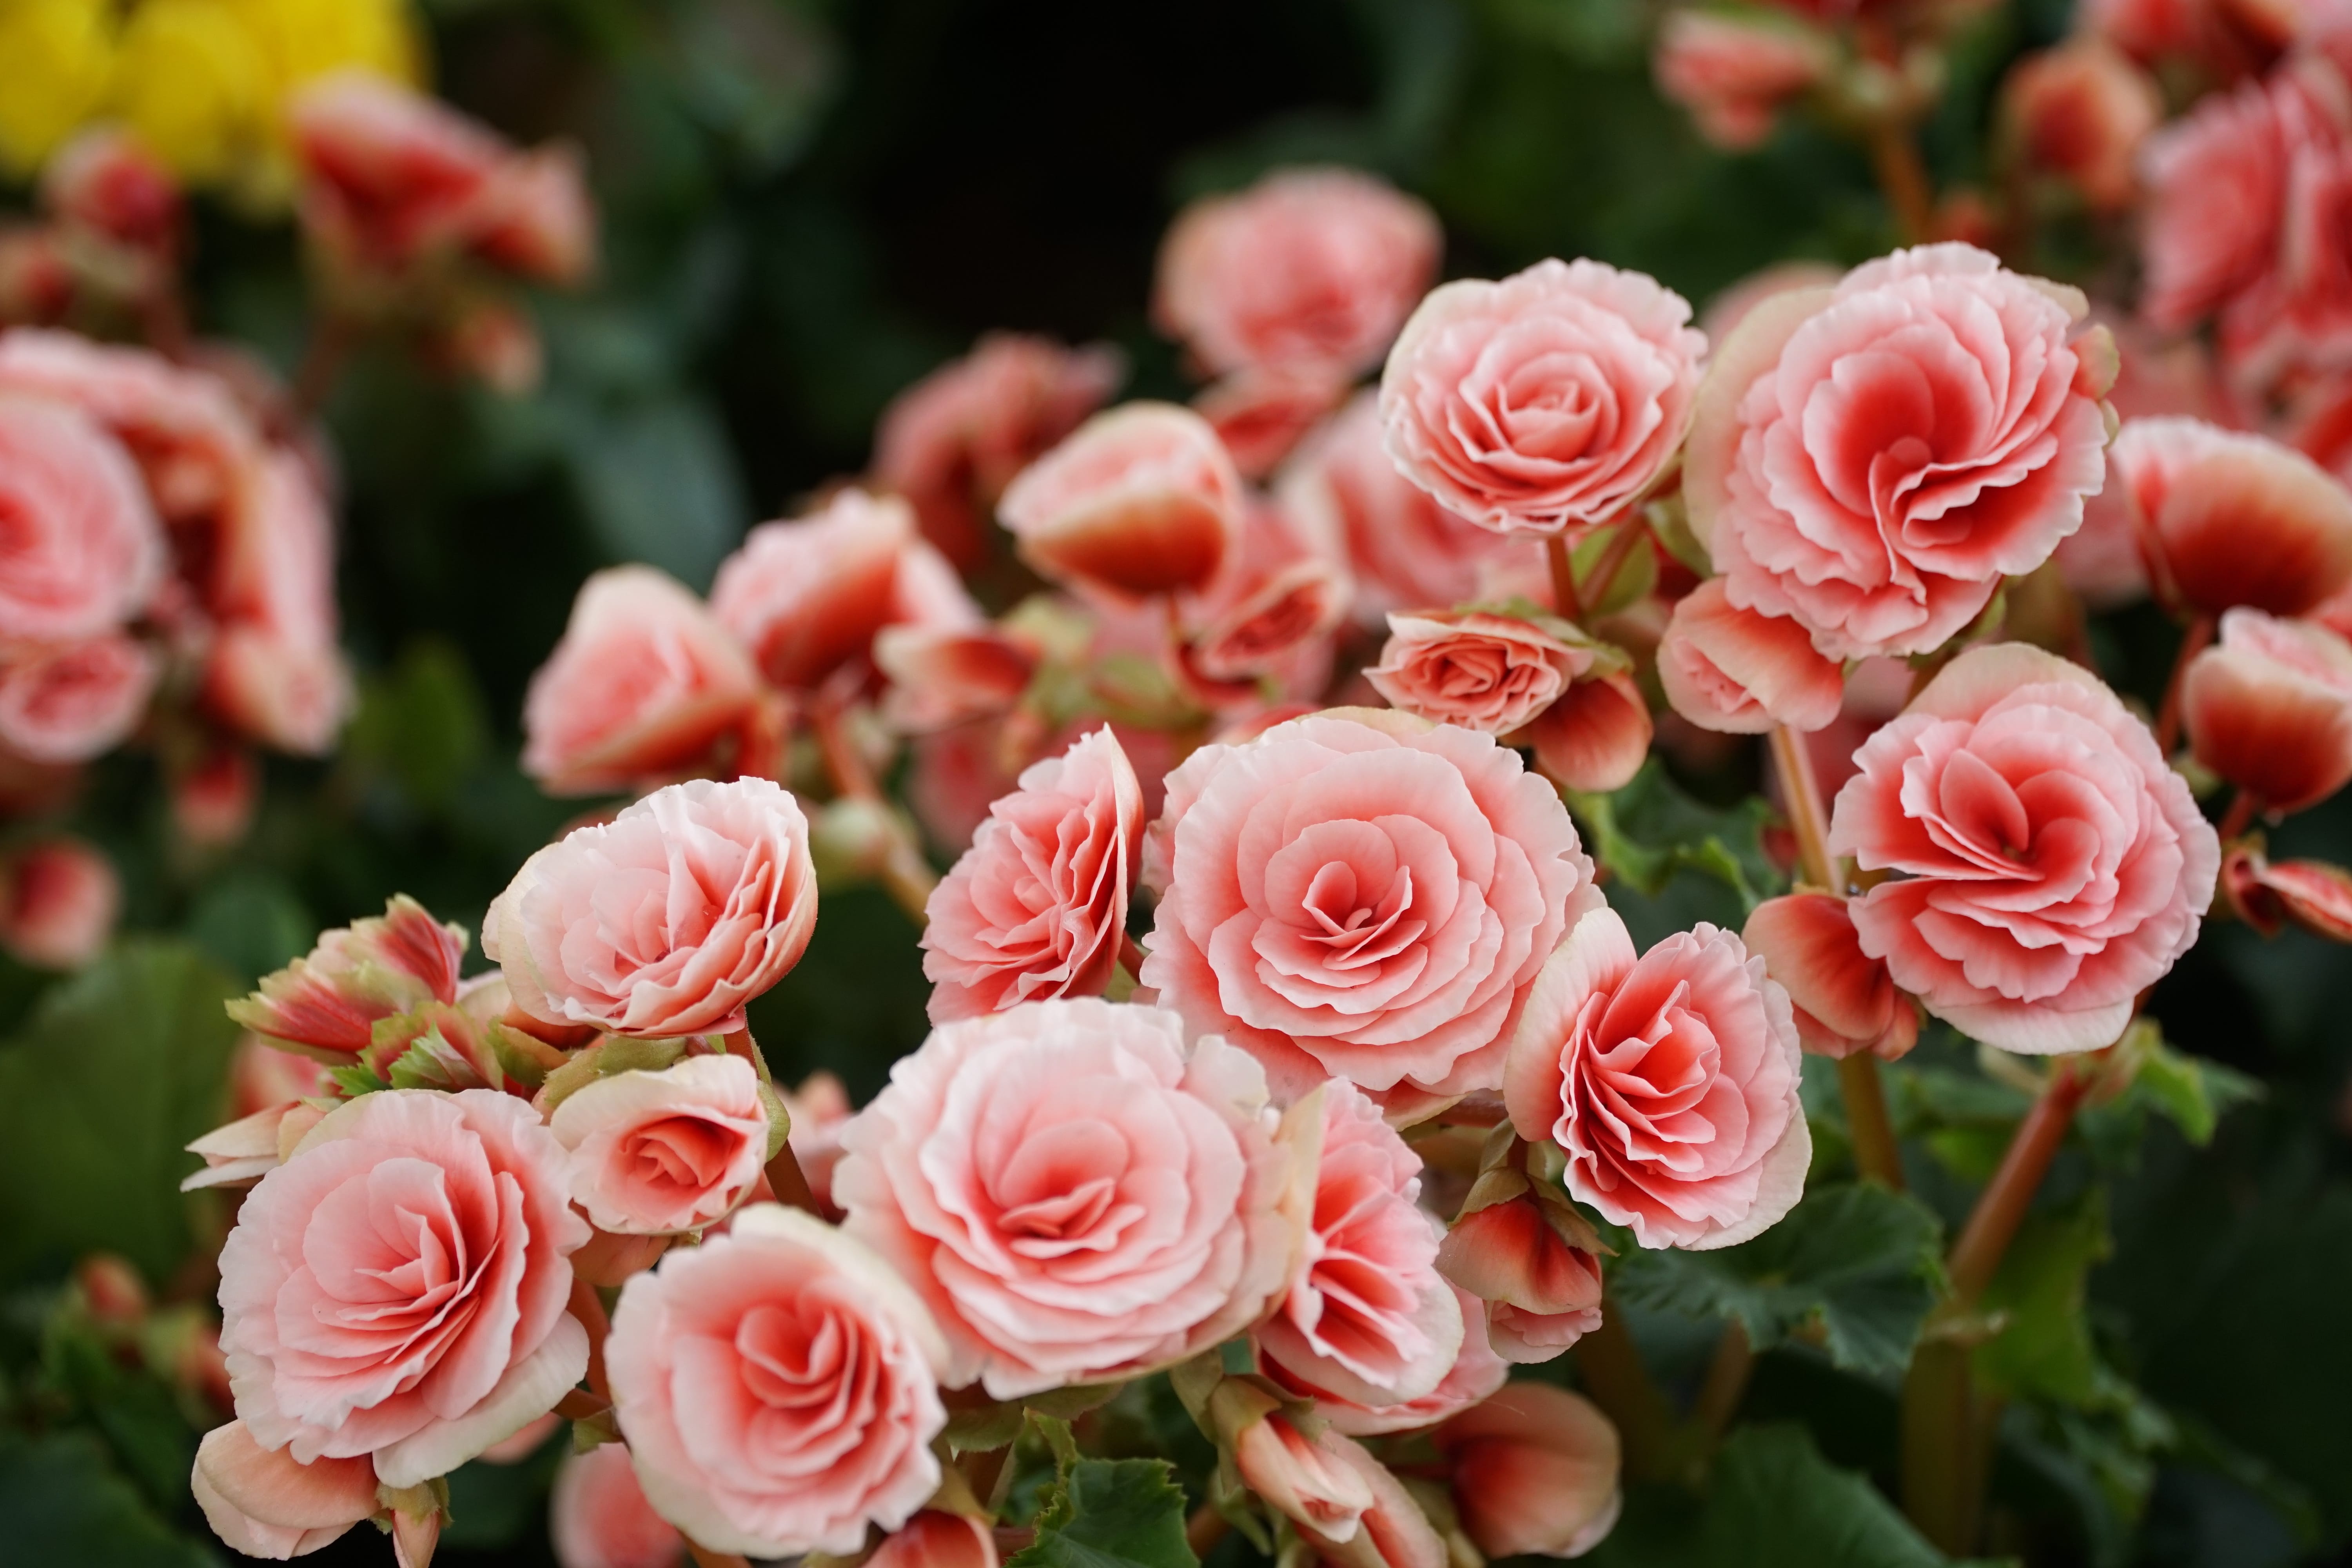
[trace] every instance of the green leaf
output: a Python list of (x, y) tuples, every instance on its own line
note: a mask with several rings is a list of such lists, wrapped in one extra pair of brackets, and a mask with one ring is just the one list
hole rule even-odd
[(1750, 1242), (1716, 1251), (1643, 1250), (1627, 1251), (1611, 1269), (1612, 1290), (1629, 1303), (1697, 1317), (1735, 1317), (1745, 1326), (1756, 1349), (1769, 1348), (1810, 1324), (1818, 1324), (1830, 1354), (1838, 1365), (1864, 1373), (1892, 1374), (1901, 1372), (1935, 1297), (1942, 1227), (1934, 1214), (1915, 1199), (1871, 1184), (1844, 1184), (1811, 1191), (1781, 1222)]
[(347, 763), (389, 774), (415, 804), (431, 808), (447, 805), (463, 780), (488, 752), (490, 729), (485, 700), (459, 649), (444, 640), (426, 637), (409, 643), (391, 672), (363, 683), (359, 711), (344, 741)]
[(1080, 1459), (1069, 1467), (1066, 1479), (1041, 1516), (1036, 1542), (1010, 1558), (1005, 1568), (1196, 1568), (1198, 1560), (1185, 1538), (1186, 1499), (1167, 1461), (1153, 1459)]
[(188, 943), (152, 940), (129, 942), (47, 995), (24, 1031), (0, 1047), (0, 1276), (103, 1248), (122, 1253), (152, 1279), (170, 1279), (193, 1244), (188, 1199), (177, 1192), (177, 1183), (197, 1162), (183, 1147), (220, 1121), (226, 1065), (237, 1031), (221, 1006), (238, 988)]
[(719, 415), (709, 404), (685, 393), (671, 393), (608, 408), (573, 410), (563, 429), (572, 476), (594, 534), (613, 560), (649, 563), (697, 589), (708, 584), (719, 563), (740, 538), (749, 518), (749, 502)]
[(1978, 1348), (1974, 1359), (1976, 1378), (1984, 1388), (2012, 1397), (2036, 1395), (2073, 1406), (2091, 1405), (2100, 1390), (2100, 1373), (2084, 1310), (2088, 1273), (2112, 1251), (2103, 1189), (2093, 1187), (2069, 1212), (2031, 1215), (2019, 1230), (1980, 1304), (1985, 1310), (2006, 1318), (2006, 1327)]
[(2190, 1143), (2201, 1147), (2210, 1143), (2221, 1117), (2235, 1106), (2260, 1099), (2263, 1090), (2260, 1081), (2214, 1062), (2176, 1050), (2159, 1037), (2140, 1064), (2128, 1098), (2137, 1098), (2175, 1123)]
[(4, 1558), (10, 1563), (102, 1565), (106, 1568), (219, 1568), (220, 1556), (176, 1534), (152, 1513), (134, 1488), (109, 1467), (102, 1447), (91, 1433), (68, 1431), (35, 1438), (0, 1428), (0, 1518), (6, 1521)]
[(1773, 814), (1761, 797), (1749, 796), (1730, 809), (1713, 808), (1692, 798), (1675, 784), (1657, 759), (1652, 758), (1625, 787), (1608, 795), (1563, 791), (1565, 800), (1587, 830), (1600, 862), (1613, 875), (1651, 899), (1661, 896), (1677, 871), (1695, 871), (1727, 886), (1738, 897), (1741, 916), (1785, 887), (1785, 880), (1761, 847), (1760, 833)]

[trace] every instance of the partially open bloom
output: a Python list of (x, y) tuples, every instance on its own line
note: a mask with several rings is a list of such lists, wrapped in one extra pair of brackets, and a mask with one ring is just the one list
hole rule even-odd
[(1798, 1090), (1801, 1055), (1787, 994), (1734, 934), (1704, 922), (1666, 938), (1638, 957), (1620, 917), (1605, 909), (1586, 915), (1546, 965), (1512, 1043), (1504, 1094), (1520, 1137), (1555, 1142), (1567, 1152), (1567, 1190), (1613, 1222), (1631, 1227), (1643, 1246), (1709, 1249), (1743, 1242), (1776, 1223), (1800, 1198), (1811, 1149)]
[(93, 961), (111, 939), (123, 899), (120, 879), (104, 853), (77, 838), (53, 837), (23, 846), (0, 861), (0, 946), (22, 963), (48, 969), (77, 969)]
[(336, 1063), (354, 1058), (369, 1047), (376, 1022), (434, 1003), (454, 1003), (467, 939), (463, 928), (439, 922), (413, 900), (398, 894), (387, 903), (385, 914), (322, 932), (310, 953), (264, 977), (253, 995), (226, 1004), (230, 1017), (276, 1044)]
[(707, 1550), (767, 1558), (859, 1551), (870, 1523), (895, 1530), (915, 1513), (939, 1485), (941, 1469), (929, 1445), (946, 1423), (935, 1380), (947, 1363), (937, 1326), (907, 1284), (851, 1237), (799, 1211), (763, 1203), (740, 1212), (723, 1236), (667, 1253), (656, 1268), (625, 1285), (604, 1352), (619, 1424), (645, 1493), (656, 1511)]
[(1309, 364), (1350, 375), (1375, 363), (1436, 273), (1443, 240), (1435, 217), (1423, 203), (1365, 174), (1337, 168), (1279, 169), (1242, 193), (1201, 198), (1187, 207), (1169, 231), (1160, 251), (1153, 307), (1154, 321), (1214, 374), (1253, 367)]
[[(367, 1095), (329, 1114), (246, 1198), (221, 1257), (222, 1338), (239, 1417), (263, 1447), (287, 1448), (299, 1462), (373, 1455), (377, 1479), (399, 1489), (439, 1477), (545, 1413), (586, 1371), (587, 1334), (564, 1310), (573, 1279), (568, 1256), (587, 1239), (588, 1228), (567, 1206), (563, 1151), (524, 1101), (491, 1090), (387, 1090)], [(403, 1223), (372, 1224), (368, 1215), (397, 1213)]]
[(1260, 1369), (1274, 1383), (1290, 1394), (1315, 1401), (1316, 1414), (1343, 1434), (1360, 1436), (1416, 1430), (1427, 1426), (1487, 1396), (1507, 1380), (1509, 1363), (1488, 1344), (1486, 1302), (1448, 1280), (1464, 1328), (1460, 1348), (1450, 1369), (1433, 1389), (1415, 1399), (1364, 1405), (1316, 1382), (1312, 1364), (1300, 1371), (1268, 1357)]
[(223, 531), (213, 575), (212, 605), (223, 618), (205, 669), (205, 696), (215, 713), (247, 735), (286, 752), (315, 755), (329, 750), (352, 702), (352, 683), (337, 642), (332, 523), (318, 480), (310, 467), (289, 448), (278, 448), (257, 461), (244, 486), (245, 503), (231, 514), (236, 524)]
[(1498, 1084), (1505, 1046), (1529, 984), (1576, 908), (1596, 901), (1591, 868), (1557, 793), (1489, 737), (1381, 710), (1337, 710), (1287, 721), (1243, 744), (1204, 746), (1169, 776), (1169, 803), (1146, 855), (1146, 876), (1161, 893), (1142, 978), (1197, 1029), (1223, 1031), (1261, 1058), (1280, 1091), (1296, 1097), (1334, 1075), (1384, 1097), (1453, 1096)]
[(1213, 426), (1244, 479), (1259, 481), (1276, 469), (1307, 434), (1346, 400), (1351, 389), (1349, 378), (1325, 366), (1250, 368), (1235, 371), (1203, 390), (1193, 399), (1192, 407)]
[(2352, 942), (2352, 873), (2338, 866), (2314, 860), (2270, 861), (2258, 847), (2242, 843), (2228, 850), (2220, 878), (2231, 910), (2264, 936), (2275, 935), (2286, 922), (2336, 942)]
[(654, 567), (627, 564), (590, 576), (576, 598), (562, 639), (532, 679), (525, 702), (523, 769), (552, 794), (570, 795), (614, 790), (693, 764), (743, 722), (759, 698), (759, 676), (742, 645), (688, 590)]
[[(1235, 1426), (1229, 1439), (1239, 1480), (1271, 1508), (1316, 1536), (1344, 1545), (1360, 1532), (1363, 1517), (1376, 1500), (1368, 1479), (1341, 1455), (1341, 1445), (1355, 1447), (1349, 1438), (1328, 1431), (1311, 1438), (1283, 1414), (1265, 1411), (1252, 1421), (1220, 1423)], [(1228, 1384), (1219, 1390), (1221, 1395), (1234, 1386)]]
[(45, 643), (78, 641), (111, 631), (143, 607), (160, 583), (166, 564), (163, 536), (136, 468), (119, 441), (89, 416), (67, 404), (21, 397), (0, 398), (0, 638)]
[(2352, 778), (2352, 648), (2340, 635), (2316, 624), (2279, 619), (2242, 606), (2222, 615), (2220, 641), (2194, 657), (2183, 678), (2180, 695), (2184, 727), (2198, 761), (2276, 812), (2295, 812), (2332, 795)]
[(110, 634), (75, 643), (32, 647), (18, 657), (0, 661), (0, 744), (37, 762), (63, 763), (88, 761), (113, 748), (131, 732), (144, 713), (160, 672), (159, 662), (146, 645), (125, 636)]
[(2154, 80), (2105, 41), (2087, 33), (2026, 58), (2013, 68), (2002, 88), (2002, 108), (2019, 155), (2032, 167), (2057, 174), (2075, 187), (2093, 209), (2117, 212), (2130, 205), (2137, 191), (2136, 167), (2141, 145), (2163, 120), (2163, 102)]
[(1450, 510), (1496, 531), (1547, 537), (1607, 521), (1646, 491), (1675, 452), (1687, 426), (1706, 340), (1688, 327), (1690, 306), (1651, 279), (1589, 260), (1547, 260), (1502, 281), (1461, 280), (1435, 289), (1415, 310), (1389, 357), (1379, 400), (1388, 451), (1402, 474)]
[(1353, 591), (1343, 548), (1336, 537), (1323, 532), (1320, 514), (1294, 514), (1277, 501), (1253, 495), (1244, 508), (1245, 526), (1219, 572), (1199, 595), (1183, 600), (1179, 673), (1199, 700), (1215, 709), (1259, 700), (1268, 686), (1287, 697), (1301, 698), (1318, 692), (1329, 682), (1334, 635), (1346, 619)]
[(1206, 587), (1239, 537), (1244, 500), (1240, 478), (1213, 428), (1194, 412), (1175, 405), (1139, 401), (1096, 416), (1019, 475), (1003, 495), (999, 515), (1015, 536), (1022, 557), (1048, 578), (1124, 600)]
[(814, 924), (817, 897), (805, 819), (789, 791), (763, 778), (720, 784), (699, 780), (665, 788), (630, 805), (608, 824), (581, 828), (532, 856), (486, 914), (482, 949), (505, 970), (516, 1007), (550, 1024), (587, 1025), (615, 1034), (667, 1037), (740, 1027), (744, 1004), (762, 994), (798, 962)]
[(2297, 616), (2311, 610), (2352, 581), (2352, 493), (2303, 454), (2258, 435), (2230, 431), (2191, 417), (2135, 419), (2119, 433), (2111, 458), (2115, 483), (2132, 507), (2164, 595), (2210, 615), (2244, 605), (2277, 616)]
[(1648, 756), (1654, 728), (1644, 696), (1628, 670), (1599, 670), (1574, 683), (1535, 719), (1530, 735), (1542, 773), (1562, 786), (1580, 791), (1606, 793), (1622, 787), (1632, 780)]
[(1019, 1002), (1100, 994), (1118, 961), (1143, 827), (1140, 784), (1116, 738), (1107, 726), (1080, 738), (1063, 755), (1040, 761), (1023, 773), (1018, 789), (994, 802), (971, 847), (930, 895), (923, 944), (925, 974), (936, 984), (929, 1009), (934, 1023), (1003, 1009)]
[(1790, 994), (1800, 1041), (1806, 1052), (1838, 1059), (1864, 1050), (1889, 1061), (1906, 1055), (1916, 1042), (1920, 1017), (1916, 1005), (1895, 987), (1885, 963), (1864, 953), (1845, 900), (1825, 892), (1802, 891), (1763, 901), (1751, 912), (1741, 935), (1749, 951), (1765, 959), (1767, 973)]
[(1391, 636), (1379, 662), (1364, 672), (1370, 684), (1397, 709), (1436, 722), (1454, 723), (1497, 736), (1511, 733), (1537, 717), (1595, 663), (1593, 649), (1534, 622), (1482, 610), (1389, 615)]
[(243, 1421), (232, 1421), (207, 1433), (199, 1446), (191, 1478), (192, 1491), (209, 1525), (229, 1548), (249, 1557), (285, 1560), (319, 1551), (380, 1510), (377, 1475), (366, 1456), (297, 1461), (284, 1447), (263, 1448)]
[(1139, 1374), (1216, 1345), (1257, 1320), (1289, 1280), (1302, 1215), (1287, 1212), (1290, 1153), (1274, 1140), (1263, 1072), (1246, 1055), (1209, 1036), (1187, 1050), (1178, 1016), (1158, 1008), (1083, 1000), (1035, 1003), (943, 1026), (893, 1068), (891, 1084), (845, 1128), (833, 1189), (850, 1233), (880, 1251), (929, 1300), (954, 1350), (946, 1383), (959, 1386), (979, 1379), (996, 1398)]
[(1836, 62), (1829, 40), (1808, 25), (1768, 12), (1737, 14), (1682, 8), (1669, 12), (1660, 31), (1653, 66), (1660, 93), (1690, 110), (1702, 135), (1717, 145), (1736, 152), (1759, 146), (1769, 137), (1780, 109), (1827, 80)]
[(1779, 724), (1801, 732), (1822, 729), (1837, 718), (1843, 693), (1843, 668), (1817, 651), (1804, 627), (1795, 620), (1737, 607), (1728, 599), (1723, 578), (1710, 578), (1676, 603), (1657, 655), (1658, 679), (1670, 704), (1684, 719), (1704, 729), (1731, 733), (1761, 733)]
[(1685, 489), (1694, 529), (1708, 543), (1732, 606), (1797, 618), (1830, 658), (1933, 650), (1976, 618), (2005, 576), (2033, 571), (2081, 521), (2084, 497), (2103, 486), (2108, 413), (2101, 401), (2116, 368), (2104, 329), (2077, 332), (2088, 306), (2078, 293), (2007, 271), (1993, 256), (1964, 244), (1906, 249), (1855, 268), (1832, 290), (1794, 290), (1766, 300), (1743, 321), (1712, 362), (1686, 453)]
[(1608, 1534), (1621, 1511), (1619, 1437), (1612, 1425), (1591, 1402), (1564, 1389), (1517, 1382), (1437, 1428), (1432, 1436), (1450, 1465), (1454, 1504), (1472, 1540), (1489, 1558), (1530, 1554), (1561, 1557), (1581, 1556)]
[(619, 1234), (667, 1234), (703, 1228), (730, 1212), (755, 1186), (769, 1153), (770, 1124), (753, 1065), (742, 1056), (690, 1056), (660, 1071), (629, 1070), (601, 1077), (562, 1100), (550, 1120), (550, 1129), (570, 1153), (571, 1195), (598, 1229)]
[(634, 1472), (626, 1445), (607, 1443), (568, 1456), (556, 1473), (549, 1505), (549, 1537), (560, 1568), (675, 1568), (687, 1554), (685, 1541), (677, 1530), (653, 1510)]
[(1596, 1237), (1567, 1205), (1530, 1192), (1461, 1214), (1447, 1233), (1438, 1256), (1438, 1267), (1452, 1282), (1485, 1301), (1486, 1338), (1494, 1354), (1505, 1363), (1529, 1364), (1552, 1361), (1601, 1323), (1602, 1278)]
[(1895, 984), (1970, 1037), (2003, 1049), (2037, 1054), (2099, 1049), (2120, 1037), (2138, 994), (2163, 975), (2194, 942), (2219, 869), (2218, 838), (2146, 728), (2095, 675), (2029, 645), (2000, 644), (1965, 651), (1856, 754), (1860, 770), (1835, 799), (1829, 849), (1866, 869), (1900, 872), (1849, 905), (1864, 953), (1885, 962)]

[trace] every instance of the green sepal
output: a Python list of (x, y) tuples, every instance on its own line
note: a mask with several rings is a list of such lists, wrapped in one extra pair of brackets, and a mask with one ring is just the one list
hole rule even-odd
[(564, 1100), (598, 1079), (630, 1070), (658, 1071), (674, 1064), (686, 1054), (685, 1041), (674, 1038), (649, 1040), (610, 1035), (573, 1054), (566, 1063), (548, 1074), (536, 1100), (542, 1111), (551, 1113)]

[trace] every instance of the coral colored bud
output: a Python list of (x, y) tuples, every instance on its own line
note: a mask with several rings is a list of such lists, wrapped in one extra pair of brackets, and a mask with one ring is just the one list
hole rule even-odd
[(1670, 704), (1684, 719), (1704, 729), (1729, 733), (1761, 733), (1779, 724), (1801, 732), (1822, 729), (1837, 719), (1843, 696), (1843, 666), (1816, 651), (1806, 630), (1796, 620), (1735, 607), (1729, 601), (1721, 577), (1706, 580), (1676, 604), (1657, 654), (1658, 679)]
[(1646, 759), (1654, 730), (1645, 700), (1629, 674), (1608, 671), (1577, 682), (1534, 721), (1532, 734), (1537, 758), (1544, 772), (1563, 786), (1584, 792), (1608, 792), (1628, 784)]
[(509, 397), (526, 396), (541, 384), (545, 361), (537, 328), (529, 314), (510, 301), (491, 300), (476, 302), (464, 309), (440, 331), (431, 347), (433, 358), (453, 374), (473, 377), (491, 390)]
[(866, 1568), (996, 1568), (999, 1561), (992, 1532), (983, 1520), (935, 1509), (925, 1509), (887, 1536), (866, 1562)]
[(1001, 500), (1000, 514), (1015, 537), (1022, 558), (1051, 579), (1126, 601), (1207, 587), (1238, 541), (1244, 503), (1240, 476), (1212, 426), (1196, 413), (1171, 405), (1139, 401), (1096, 416), (1014, 479)]
[(679, 1531), (655, 1512), (636, 1478), (626, 1446), (609, 1442), (566, 1458), (558, 1470), (550, 1500), (549, 1536), (560, 1568), (674, 1568), (688, 1552)]
[(2198, 762), (2252, 795), (2267, 809), (2290, 813), (2319, 803), (2352, 779), (2352, 643), (2315, 623), (2283, 620), (2242, 607), (2221, 616), (2220, 643), (2199, 653), (2187, 668), (2181, 686), (2181, 714)]
[(1864, 954), (1845, 900), (1822, 892), (1801, 892), (1764, 901), (1751, 913), (1741, 936), (1750, 951), (1764, 958), (1769, 976), (1790, 993), (1801, 1045), (1809, 1053), (1838, 1059), (1864, 1050), (1890, 1062), (1907, 1053), (1916, 1042), (1920, 1018), (1917, 1005), (1895, 987), (1884, 961)]
[[(1328, 1429), (1320, 1441), (1307, 1437), (1284, 1415), (1265, 1409), (1272, 1398), (1249, 1386), (1229, 1379), (1211, 1395), (1211, 1417), (1232, 1447), (1234, 1466), (1244, 1484), (1280, 1513), (1325, 1540), (1343, 1544), (1358, 1534), (1363, 1516), (1375, 1501), (1370, 1483), (1338, 1452), (1338, 1445), (1349, 1440)], [(1249, 1410), (1263, 1411), (1252, 1418), (1239, 1413)]]
[(90, 1317), (99, 1323), (114, 1328), (134, 1328), (145, 1319), (152, 1304), (149, 1293), (135, 1267), (121, 1257), (108, 1252), (87, 1255), (74, 1268), (74, 1280)]
[(1702, 135), (1719, 147), (1736, 151), (1755, 147), (1769, 136), (1779, 110), (1827, 79), (1834, 59), (1828, 40), (1808, 26), (1790, 19), (1678, 8), (1669, 14), (1660, 33), (1653, 67), (1659, 91), (1691, 112)]
[(573, 285), (586, 277), (595, 261), (595, 214), (586, 186), (582, 157), (577, 148), (559, 143), (511, 156), (491, 174), (477, 198), (469, 221), (471, 248), (486, 259), (520, 277), (554, 285)]
[(1591, 1237), (1566, 1206), (1527, 1194), (1462, 1215), (1438, 1249), (1437, 1269), (1455, 1284), (1489, 1302), (1488, 1336), (1495, 1352), (1506, 1360), (1523, 1364), (1551, 1361), (1601, 1322), (1602, 1274)]
[(2141, 145), (2163, 120), (2163, 104), (2156, 82), (2113, 47), (2094, 35), (2081, 35), (2020, 62), (2004, 83), (2002, 110), (2019, 156), (2030, 166), (2057, 174), (2074, 185), (2094, 209), (2112, 213), (2128, 207), (2137, 193), (2136, 164)]
[(2352, 493), (2303, 454), (2259, 436), (2224, 430), (2199, 419), (2158, 416), (2126, 423), (2109, 452), (2110, 483), (2129, 500), (2162, 579), (2160, 590), (2197, 611), (2212, 615), (2242, 605), (2280, 616), (2302, 616), (2352, 582)]
[(117, 127), (99, 126), (84, 132), (52, 156), (43, 171), (40, 194), (45, 208), (69, 224), (133, 248), (168, 256), (176, 249), (184, 222), (184, 203), (179, 184), (170, 170), (133, 137)]
[(259, 770), (250, 751), (224, 743), (208, 752), (195, 766), (170, 780), (170, 805), (173, 824), (181, 839), (191, 847), (208, 849), (225, 847), (240, 841), (250, 828), (260, 788)]
[(397, 895), (386, 905), (386, 913), (323, 933), (310, 954), (266, 977), (253, 994), (226, 1005), (235, 1020), (285, 1045), (331, 1060), (356, 1058), (371, 1046), (377, 1021), (417, 1009), (429, 1002), (453, 1003), (467, 937), (462, 927), (441, 924), (407, 895)]
[(2239, 847), (2225, 857), (2221, 876), (2221, 887), (2231, 909), (2251, 926), (2266, 936), (2274, 935), (2287, 921), (2326, 940), (2352, 943), (2352, 872), (2328, 863), (2311, 860), (2267, 861), (2258, 849)]
[(1348, 378), (1327, 366), (1307, 364), (1241, 368), (1206, 388), (1194, 398), (1192, 406), (1214, 429), (1244, 479), (1262, 480), (1283, 462), (1303, 437), (1346, 400), (1350, 389)]
[(1559, 1557), (1577, 1557), (1599, 1543), (1613, 1526), (1622, 1505), (1620, 1445), (1615, 1427), (1591, 1402), (1570, 1392), (1544, 1384), (1515, 1382), (1479, 1405), (1440, 1425), (1431, 1436), (1452, 1467), (1454, 1497), (1462, 1522), (1475, 1544), (1491, 1558), (1530, 1553)]
[(1301, 1527), (1301, 1536), (1324, 1562), (1343, 1568), (1448, 1568), (1449, 1555), (1445, 1542), (1413, 1494), (1399, 1478), (1359, 1443), (1335, 1431), (1326, 1431), (1321, 1445), (1339, 1458), (1369, 1487), (1373, 1501), (1361, 1516), (1357, 1531), (1347, 1542), (1338, 1542), (1320, 1536), (1310, 1527)]
[(100, 851), (79, 839), (61, 837), (28, 845), (0, 864), (0, 946), (19, 961), (36, 967), (61, 970), (78, 969), (95, 960), (111, 937), (121, 905), (121, 885), (110, 861)]

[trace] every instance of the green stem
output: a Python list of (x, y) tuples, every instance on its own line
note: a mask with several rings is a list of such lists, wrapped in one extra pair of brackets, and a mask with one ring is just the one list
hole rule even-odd
[(1693, 1419), (1704, 1434), (1709, 1449), (1718, 1442), (1742, 1401), (1756, 1362), (1752, 1343), (1743, 1322), (1736, 1318), (1727, 1322), (1713, 1355), (1693, 1409)]
[(1906, 1188), (1899, 1147), (1886, 1103), (1876, 1058), (1864, 1051), (1843, 1058), (1837, 1063), (1842, 1094), (1846, 1111), (1855, 1163), (1862, 1176), (1899, 1193)]

